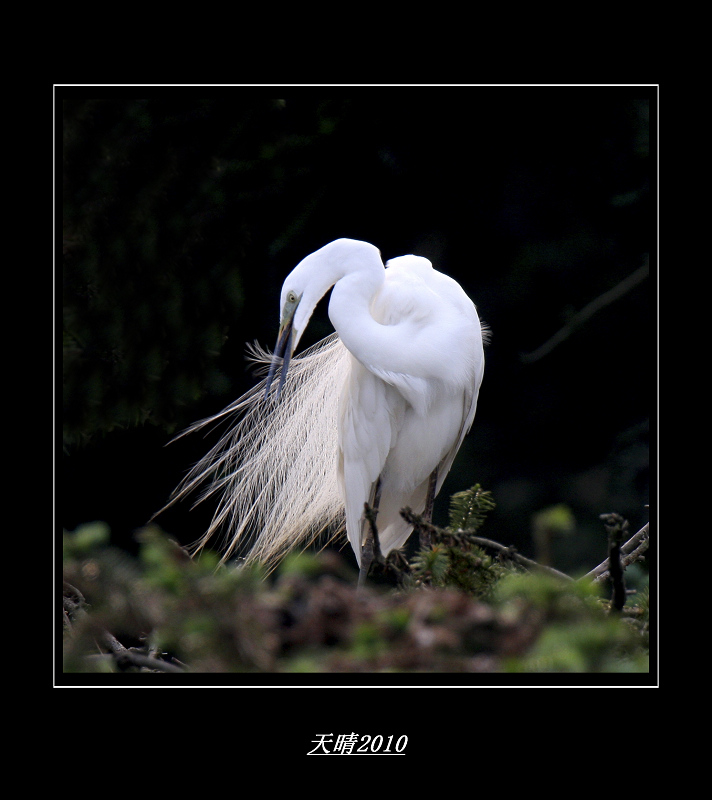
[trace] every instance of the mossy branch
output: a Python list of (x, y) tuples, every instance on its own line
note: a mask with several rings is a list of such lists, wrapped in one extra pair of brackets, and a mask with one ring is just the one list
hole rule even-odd
[(492, 540), (479, 536), (472, 530), (457, 530), (443, 529), (426, 522), (421, 516), (414, 513), (411, 508), (407, 507), (401, 510), (401, 514), (406, 521), (413, 525), (415, 530), (427, 529), (434, 541), (442, 541), (451, 540), (457, 542), (467, 542), (496, 553), (501, 559), (512, 561), (528, 569), (548, 574), (569, 582), (573, 580), (571, 577), (553, 568), (538, 563), (519, 554), (514, 548), (505, 546)]

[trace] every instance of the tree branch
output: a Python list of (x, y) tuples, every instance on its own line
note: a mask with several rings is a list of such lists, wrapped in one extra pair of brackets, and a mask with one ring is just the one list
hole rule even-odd
[[(649, 523), (646, 523), (639, 531), (624, 544), (620, 548), (622, 557), (621, 562), (622, 566), (626, 568), (631, 564), (640, 559), (648, 548), (649, 544)], [(597, 583), (609, 579), (610, 575), (609, 570), (609, 557), (602, 563), (581, 578), (583, 579), (591, 579)]]
[(416, 529), (425, 531), (440, 540), (447, 538), (465, 540), (484, 548), (494, 551), (503, 558), (511, 560), (531, 570), (541, 572), (569, 582), (574, 581), (571, 577), (551, 567), (540, 564), (519, 554), (514, 548), (505, 546), (495, 541), (484, 538), (466, 530), (461, 530), (455, 533), (438, 527), (424, 521), (421, 516), (414, 513), (411, 508), (407, 507), (401, 510), (401, 515), (409, 524), (413, 524)]
[[(462, 530), (455, 533), (432, 525), (407, 507), (401, 510), (401, 516), (418, 531), (422, 530), (441, 540), (445, 538), (464, 539), (486, 549), (495, 552), (503, 558), (507, 558), (531, 570), (551, 575), (566, 581), (574, 581), (569, 575), (520, 555), (514, 548), (507, 547), (495, 541), (477, 535), (466, 530)], [(649, 522), (620, 547), (620, 565), (624, 569), (641, 558), (649, 546)], [(605, 561), (578, 580), (590, 579), (598, 583), (610, 578), (609, 564), (610, 560), (608, 556)]]
[(645, 279), (649, 273), (649, 260), (646, 253), (644, 264), (618, 284), (589, 303), (572, 317), (556, 334), (533, 352), (521, 355), (521, 360), (525, 363), (532, 363), (542, 358), (570, 336), (574, 330), (583, 324), (598, 311), (621, 297)]
[(128, 649), (122, 645), (109, 631), (104, 631), (102, 635), (102, 640), (106, 647), (110, 650), (116, 664), (122, 671), (130, 667), (143, 667), (155, 670), (172, 673), (184, 673), (183, 669), (171, 663), (139, 652), (132, 648)]

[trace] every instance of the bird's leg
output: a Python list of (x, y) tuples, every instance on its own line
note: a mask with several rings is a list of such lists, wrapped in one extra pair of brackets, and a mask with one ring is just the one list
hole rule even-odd
[[(437, 466), (431, 474), (429, 479), (424, 512), (423, 515), (424, 521), (431, 524), (437, 483), (438, 469)], [(421, 528), (420, 533), (420, 548), (431, 547), (431, 537), (430, 532), (425, 530), (425, 528)]]
[(361, 561), (358, 583), (359, 588), (364, 585), (374, 557), (378, 560), (382, 558), (376, 522), (381, 493), (381, 481), (379, 476), (373, 492), (371, 504), (366, 503), (363, 525), (368, 527), (362, 536)]
[(361, 550), (361, 563), (359, 571), (358, 583), (358, 587), (361, 587), (365, 585), (366, 579), (372, 563), (374, 554), (373, 541), (370, 525), (369, 528), (365, 535)]

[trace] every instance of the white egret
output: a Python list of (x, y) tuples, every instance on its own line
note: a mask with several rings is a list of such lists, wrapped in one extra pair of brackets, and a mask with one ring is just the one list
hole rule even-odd
[[(474, 419), (484, 369), (483, 332), (475, 306), (457, 282), (434, 269), (426, 258), (410, 255), (389, 260), (385, 269), (377, 247), (362, 241), (338, 239), (304, 258), (285, 279), (281, 292), (279, 337), (274, 355), (254, 347), (254, 360), (271, 365), (267, 378), (218, 415), (194, 424), (186, 433), (223, 419), (237, 418), (235, 424), (179, 485), (169, 505), (207, 481), (209, 485), (197, 502), (218, 493), (221, 497), (210, 527), (196, 545), (198, 551), (219, 530), (226, 536), (226, 558), (248, 539), (253, 544), (246, 559), (273, 564), (294, 546), (306, 546), (325, 531), (345, 528), (359, 566), (361, 584), (370, 567), (369, 526), (364, 521), (364, 503), (374, 507), (382, 556), (404, 545), (413, 528), (399, 514), (405, 505), (420, 513), (432, 511), (432, 504)], [(336, 332), (295, 359), (291, 358), (319, 300), (333, 286), (328, 313)], [(280, 363), (281, 373), (277, 390), (269, 392)]]

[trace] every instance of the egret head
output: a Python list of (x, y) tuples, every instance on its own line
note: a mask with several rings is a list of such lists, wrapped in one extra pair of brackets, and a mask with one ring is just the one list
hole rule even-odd
[(281, 292), (280, 305), (281, 313), (279, 334), (267, 380), (265, 398), (268, 394), (277, 367), (282, 360), (282, 369), (277, 392), (278, 398), (284, 384), (290, 360), (318, 302), (334, 284), (349, 272), (353, 272), (363, 265), (364, 258), (375, 258), (382, 271), (379, 250), (369, 243), (348, 239), (338, 239), (305, 257), (285, 279)]
[(281, 360), (282, 368), (276, 397), (279, 397), (286, 378), (291, 358), (318, 302), (329, 287), (323, 285), (318, 279), (321, 259), (315, 257), (320, 251), (301, 261), (285, 280), (281, 291), (280, 306), (281, 311), (279, 332), (267, 381), (265, 394), (267, 398), (277, 367)]
[(281, 306), (281, 316), (278, 337), (267, 379), (265, 394), (265, 399), (268, 395), (278, 363), (282, 360), (282, 370), (277, 392), (278, 398), (283, 387), (292, 355), (300, 337), (303, 329), (295, 328), (295, 316), (303, 294), (284, 286), (282, 291)]

